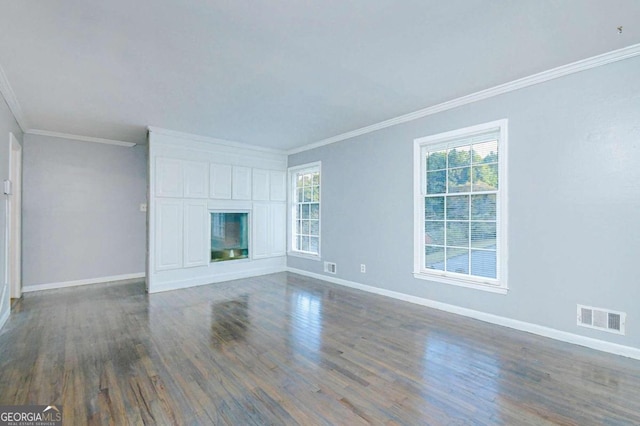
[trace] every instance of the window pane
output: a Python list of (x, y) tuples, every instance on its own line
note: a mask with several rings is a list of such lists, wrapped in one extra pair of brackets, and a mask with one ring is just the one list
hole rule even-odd
[(458, 249), (446, 248), (446, 270), (450, 272), (454, 272), (458, 273), (467, 274), (469, 273), (469, 250), (465, 249)]
[(471, 219), (480, 220), (496, 220), (496, 194), (484, 194), (482, 195), (475, 195), (471, 196)]
[(429, 269), (444, 270), (444, 247), (439, 247), (425, 246), (425, 267)]
[(427, 170), (440, 170), (446, 168), (446, 164), (447, 156), (446, 151), (442, 151), (430, 152), (427, 157)]
[(458, 147), (450, 150), (448, 156), (449, 161), (448, 166), (450, 168), (455, 167), (466, 166), (470, 165), (471, 158), (470, 153), (470, 146), (461, 146), (463, 147)]
[(296, 187), (292, 195), (293, 211), (292, 217), (293, 223), (290, 224), (290, 230), (294, 237), (291, 246), (291, 250), (317, 254), (319, 245), (320, 215), (320, 205), (319, 201), (320, 193), (320, 176), (319, 167), (310, 167), (302, 171), (296, 172), (294, 182)]
[(470, 192), (471, 190), (470, 167), (463, 167), (465, 168), (449, 169), (448, 172), (448, 193), (465, 192)]
[(303, 191), (304, 191), (303, 198), (303, 202), (310, 202), (312, 198), (312, 188), (310, 187), (305, 187)]
[(444, 222), (440, 221), (426, 221), (425, 224), (425, 244), (444, 245)]
[(488, 164), (490, 165), (473, 166), (473, 191), (493, 191), (498, 189), (498, 164)]
[(471, 255), (471, 274), (473, 275), (491, 278), (496, 278), (496, 268), (497, 264), (496, 259), (496, 251), (472, 250)]
[(496, 249), (496, 222), (471, 222), (471, 248)]
[(473, 145), (473, 158), (472, 160), (474, 164), (483, 163), (489, 163), (498, 162), (498, 144), (497, 139), (493, 141), (487, 142)]
[(444, 276), (463, 275), (460, 279), (464, 281), (465, 274), (488, 279), (468, 281), (478, 283), (497, 276), (498, 239), (503, 239), (505, 230), (498, 220), (504, 214), (498, 205), (501, 196), (500, 179), (506, 178), (501, 168), (506, 152), (499, 137), (503, 133), (502, 125), (488, 124), (461, 130), (454, 133), (435, 135), (417, 140), (413, 147), (419, 148), (417, 160), (421, 160), (423, 165), (420, 175), (422, 193), (415, 202), (423, 202), (424, 214), (423, 224), (416, 223), (415, 232), (422, 234), (417, 237), (424, 240), (425, 258), (423, 268), (445, 271)]
[(447, 234), (446, 241), (448, 246), (469, 247), (469, 222), (447, 222)]
[(435, 172), (427, 172), (427, 194), (435, 194), (444, 193), (446, 190), (446, 171), (439, 171)]
[(313, 219), (319, 219), (319, 204), (315, 203), (310, 205), (310, 218)]
[(425, 197), (425, 220), (444, 220), (444, 211), (445, 197)]
[(309, 251), (314, 253), (318, 253), (319, 249), (319, 238), (317, 237), (310, 237), (309, 242)]
[(315, 220), (312, 220), (310, 223), (310, 235), (317, 236), (319, 236), (319, 221)]
[(460, 220), (469, 220), (469, 196), (466, 195), (462, 196), (451, 196), (447, 197), (446, 203), (447, 207), (446, 212), (446, 216), (447, 220), (457, 219)]

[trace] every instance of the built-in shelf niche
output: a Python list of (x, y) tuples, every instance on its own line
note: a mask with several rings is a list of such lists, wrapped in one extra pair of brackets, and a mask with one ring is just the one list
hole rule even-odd
[(249, 212), (237, 212), (215, 211), (210, 213), (211, 223), (211, 251), (211, 262), (231, 261), (235, 260), (248, 259), (250, 254), (249, 233)]

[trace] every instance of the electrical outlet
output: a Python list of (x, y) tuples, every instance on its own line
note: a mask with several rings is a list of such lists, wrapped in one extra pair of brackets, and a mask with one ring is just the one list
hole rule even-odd
[(366, 273), (366, 266), (365, 264), (361, 264), (360, 267), (360, 272), (362, 273)]

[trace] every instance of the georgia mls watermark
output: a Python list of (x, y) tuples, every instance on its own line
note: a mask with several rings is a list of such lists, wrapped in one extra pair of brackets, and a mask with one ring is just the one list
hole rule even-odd
[(62, 426), (62, 407), (50, 405), (24, 405), (20, 406), (0, 406), (0, 426)]

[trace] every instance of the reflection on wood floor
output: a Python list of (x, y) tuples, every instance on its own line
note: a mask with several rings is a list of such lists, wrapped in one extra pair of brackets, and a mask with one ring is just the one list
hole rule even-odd
[(287, 273), (278, 274), (152, 295), (144, 294), (144, 283), (100, 285), (27, 294), (16, 304), (14, 313), (0, 335), (0, 405), (51, 404), (62, 405), (65, 424), (231, 424), (238, 425), (289, 424), (318, 424), (539, 425), (640, 424), (640, 361), (623, 358)]

